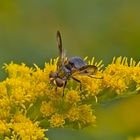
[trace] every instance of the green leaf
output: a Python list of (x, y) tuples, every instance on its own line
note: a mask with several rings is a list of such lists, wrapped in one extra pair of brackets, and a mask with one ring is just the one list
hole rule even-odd
[(40, 108), (42, 101), (41, 99), (37, 99), (35, 103), (31, 106), (27, 112), (27, 117), (28, 117), (32, 120), (36, 120), (40, 118), (41, 117)]
[(44, 119), (40, 121), (40, 125), (38, 126), (41, 126), (43, 128), (48, 129), (49, 125), (49, 123), (48, 119)]
[(49, 129), (47, 133), (46, 131), (46, 135), (49, 139), (50, 140), (95, 140), (94, 138), (88, 135), (83, 132), (69, 129), (59, 128), (52, 128), (54, 129)]

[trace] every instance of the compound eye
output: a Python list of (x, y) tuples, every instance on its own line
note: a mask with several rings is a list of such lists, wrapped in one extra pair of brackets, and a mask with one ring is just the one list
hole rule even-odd
[(54, 83), (55, 80), (57, 76), (57, 73), (55, 72), (50, 72), (49, 77), (50, 82), (53, 83)]
[(63, 86), (65, 81), (59, 78), (56, 78), (55, 80), (56, 84), (58, 87), (62, 87)]

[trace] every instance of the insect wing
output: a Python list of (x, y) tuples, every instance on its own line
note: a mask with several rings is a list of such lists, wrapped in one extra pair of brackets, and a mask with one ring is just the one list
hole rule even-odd
[(97, 67), (93, 65), (86, 65), (82, 67), (77, 70), (72, 74), (74, 75), (78, 75), (76, 74), (81, 75), (88, 75), (86, 76), (94, 75), (97, 71)]
[(57, 31), (56, 35), (57, 45), (59, 52), (59, 56), (61, 59), (62, 55), (62, 51), (63, 53), (62, 46), (62, 41), (60, 31)]
[(57, 70), (58, 72), (61, 68), (62, 70), (62, 65), (64, 65), (64, 55), (62, 45), (62, 41), (60, 31), (57, 31), (56, 35), (57, 45), (59, 51), (59, 55), (57, 63)]
[(97, 71), (97, 67), (93, 65), (86, 65), (82, 67), (79, 69), (79, 74), (83, 75), (81, 74), (85, 75), (83, 74), (91, 75), (95, 74)]

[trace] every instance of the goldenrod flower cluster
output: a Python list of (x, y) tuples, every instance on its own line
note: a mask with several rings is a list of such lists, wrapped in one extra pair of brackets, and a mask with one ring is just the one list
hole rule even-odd
[(45, 129), (41, 129), (39, 126), (38, 122), (33, 122), (29, 119), (27, 118), (22, 114), (17, 114), (11, 119), (11, 123), (9, 124), (9, 128), (12, 129), (11, 135), (10, 136), (6, 136), (5, 139), (8, 140), (12, 140), (10, 139), (14, 140), (18, 139), (27, 140), (40, 140), (44, 139), (47, 140), (47, 138), (44, 138), (44, 135)]
[[(94, 104), (96, 104), (102, 95), (112, 91), (118, 96), (125, 94), (128, 90), (138, 92), (140, 89), (140, 62), (136, 63), (132, 58), (128, 61), (126, 57), (113, 58), (113, 62), (104, 68), (101, 60), (99, 63), (95, 62), (94, 58), (90, 61), (86, 60), (89, 65), (95, 65), (99, 70), (91, 76), (83, 75), (75, 75), (76, 78), (81, 81), (82, 86), (81, 90), (79, 83), (71, 79), (69, 80), (63, 97), (63, 88), (57, 88), (57, 91), (55, 85), (50, 84), (49, 77), (49, 73), (52, 71), (56, 72), (57, 66), (57, 59), (52, 60), (48, 63), (46, 63), (44, 69), (39, 68), (36, 64), (35, 66), (30, 68), (24, 64), (19, 64), (11, 63), (3, 67), (7, 73), (6, 79), (0, 82), (0, 134), (7, 140), (11, 139), (15, 140), (16, 139), (41, 140), (45, 139), (45, 133), (49, 127), (70, 127), (74, 128), (79, 129), (89, 126), (95, 125), (96, 121), (96, 118), (94, 110)], [(107, 90), (109, 92), (103, 92)]]
[[(103, 83), (105, 87), (106, 88), (110, 88), (116, 92), (118, 94), (124, 94), (124, 92), (133, 90), (134, 91), (139, 91), (140, 89), (140, 62), (136, 63), (132, 58), (128, 61), (127, 57), (119, 57), (117, 58), (113, 58), (113, 59), (112, 63), (107, 66), (103, 73), (104, 78), (103, 79)], [(129, 88), (133, 86), (133, 88), (131, 89)]]

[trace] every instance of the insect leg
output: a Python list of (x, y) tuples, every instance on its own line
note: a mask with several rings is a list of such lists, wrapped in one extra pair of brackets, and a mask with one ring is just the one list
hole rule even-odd
[(65, 88), (67, 84), (67, 79), (64, 83), (63, 88), (63, 95), (62, 95), (64, 98), (64, 94)]
[(80, 89), (81, 91), (82, 87), (81, 81), (72, 76), (72, 79), (78, 82), (79, 84), (80, 82)]
[(55, 92), (57, 92), (57, 85), (55, 88)]

